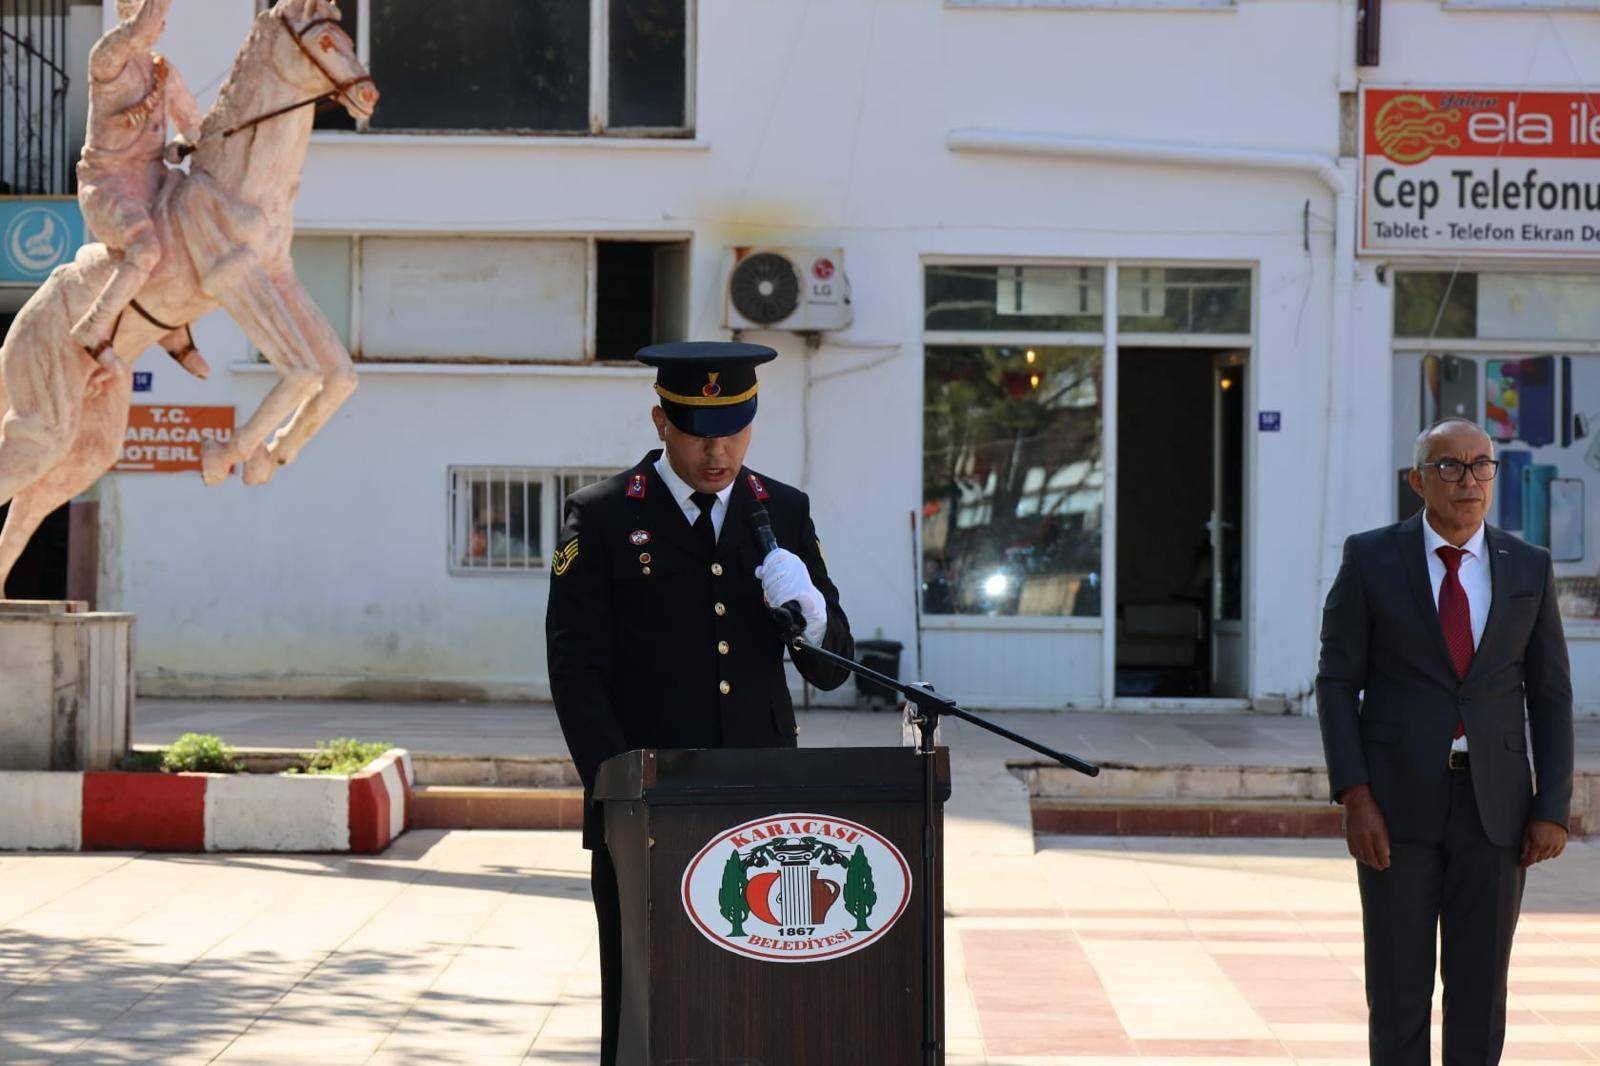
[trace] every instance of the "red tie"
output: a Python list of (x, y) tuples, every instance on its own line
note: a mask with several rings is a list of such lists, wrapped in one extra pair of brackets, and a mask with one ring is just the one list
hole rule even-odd
[[(1446, 573), (1440, 587), (1438, 599), (1438, 608), (1443, 635), (1458, 676), (1464, 678), (1474, 657), (1474, 648), (1469, 601), (1459, 576), (1459, 571), (1464, 550), (1446, 545), (1437, 548), (1436, 553), (1444, 563)], [(1456, 738), (1464, 735), (1464, 725), (1458, 720), (1455, 733)]]

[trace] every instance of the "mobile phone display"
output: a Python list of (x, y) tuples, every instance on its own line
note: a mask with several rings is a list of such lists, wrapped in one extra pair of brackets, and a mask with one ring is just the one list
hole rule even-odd
[(1560, 418), (1561, 446), (1565, 448), (1570, 447), (1574, 439), (1575, 429), (1573, 412), (1572, 381), (1572, 360), (1570, 356), (1561, 356), (1560, 360), (1561, 372), (1561, 403)]
[(1462, 417), (1477, 422), (1480, 417), (1478, 410), (1477, 365), (1473, 359), (1446, 355), (1440, 361), (1440, 380), (1438, 417)]
[(1421, 394), (1419, 416), (1419, 431), (1430, 426), (1439, 419), (1440, 387), (1440, 361), (1438, 355), (1428, 354), (1422, 357), (1420, 366), (1421, 378)]
[(1496, 481), (1498, 489), (1499, 526), (1508, 531), (1518, 531), (1523, 528), (1522, 513), (1522, 472), (1532, 462), (1532, 453), (1524, 450), (1507, 450), (1500, 453), (1498, 457), (1501, 463)]
[(1519, 409), (1517, 437), (1533, 447), (1539, 447), (1553, 443), (1556, 439), (1555, 426), (1555, 360), (1550, 356), (1521, 359), (1519, 366)]
[(1423, 501), (1411, 487), (1409, 479), (1411, 467), (1399, 469), (1397, 477), (1397, 505), (1396, 516), (1398, 521), (1404, 521), (1422, 509)]
[(1517, 439), (1520, 407), (1520, 360), (1489, 360), (1486, 365), (1485, 382), (1485, 427), (1495, 440), (1505, 442)]
[(1522, 537), (1530, 543), (1545, 548), (1550, 548), (1550, 485), (1557, 475), (1557, 468), (1550, 464), (1534, 464), (1522, 469)]
[(1584, 481), (1574, 478), (1553, 478), (1549, 485), (1550, 513), (1550, 548), (1553, 562), (1579, 562), (1585, 557)]

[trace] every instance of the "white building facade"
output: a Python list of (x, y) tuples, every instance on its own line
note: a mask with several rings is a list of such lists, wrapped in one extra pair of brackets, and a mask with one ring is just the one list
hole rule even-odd
[[(101, 605), (138, 613), (137, 660), (142, 693), (445, 698), (546, 697), (543, 619), (561, 498), (580, 484), (634, 464), (654, 443), (649, 372), (626, 357), (650, 340), (729, 338), (728, 274), (740, 255), (774, 250), (796, 264), (799, 298), (848, 277), (848, 325), (822, 305), (819, 332), (747, 328), (740, 335), (781, 352), (765, 367), (750, 466), (805, 489), (856, 635), (903, 642), (903, 668), (974, 707), (1310, 710), (1322, 601), (1349, 533), (1394, 521), (1406, 505), (1395, 480), (1423, 418), (1461, 408), (1487, 423), (1534, 476), (1492, 517), (1562, 546), (1558, 566), (1580, 710), (1600, 712), (1600, 236), (1512, 249), (1472, 231), (1500, 217), (1451, 184), (1444, 112), (1504, 112), (1536, 89), (1564, 108), (1600, 76), (1600, 14), (1582, 4), (1389, 0), (1374, 43), (1357, 0), (875, 0), (613, 0), (519, 7), (511, 26), (474, 13), (479, 7), (344, 0), (349, 23), (385, 97), (372, 128), (317, 131), (298, 201), (297, 269), (361, 360), (361, 390), (296, 462), (267, 486), (204, 488), (195, 472), (122, 471), (100, 484)], [(202, 384), (152, 352), (127, 461), (146, 466), (163, 424), (252, 410), (274, 378), (236, 326), (215, 314), (194, 329), (217, 374)], [(178, 0), (164, 47), (195, 89), (213, 91), (256, 11), (255, 0)], [(1485, 171), (1560, 155), (1562, 181), (1600, 185), (1600, 149), (1507, 142), (1484, 147)], [(1405, 229), (1423, 193), (1399, 188), (1437, 164), (1462, 240)], [(1361, 93), (1417, 89), (1368, 134)], [(1444, 100), (1439, 91), (1504, 97), (1487, 104)]]

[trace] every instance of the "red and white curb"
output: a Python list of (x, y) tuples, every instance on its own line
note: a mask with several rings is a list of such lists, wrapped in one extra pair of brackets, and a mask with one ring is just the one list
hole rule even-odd
[(393, 748), (353, 776), (0, 771), (0, 850), (92, 851), (96, 850), (336, 852), (379, 853), (410, 827), (413, 772), (409, 753)]

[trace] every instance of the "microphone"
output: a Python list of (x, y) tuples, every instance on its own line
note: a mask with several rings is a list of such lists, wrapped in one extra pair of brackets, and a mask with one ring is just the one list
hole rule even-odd
[(748, 506), (747, 517), (757, 541), (766, 556), (780, 547), (771, 529), (769, 513), (759, 501), (752, 500)]
[[(747, 517), (753, 533), (765, 557), (780, 548), (770, 526), (770, 518), (766, 509), (760, 502), (752, 500), (748, 506)], [(803, 612), (797, 600), (791, 600), (779, 606), (772, 606), (771, 611), (774, 622), (784, 634), (786, 642), (794, 639), (805, 631), (805, 621)]]

